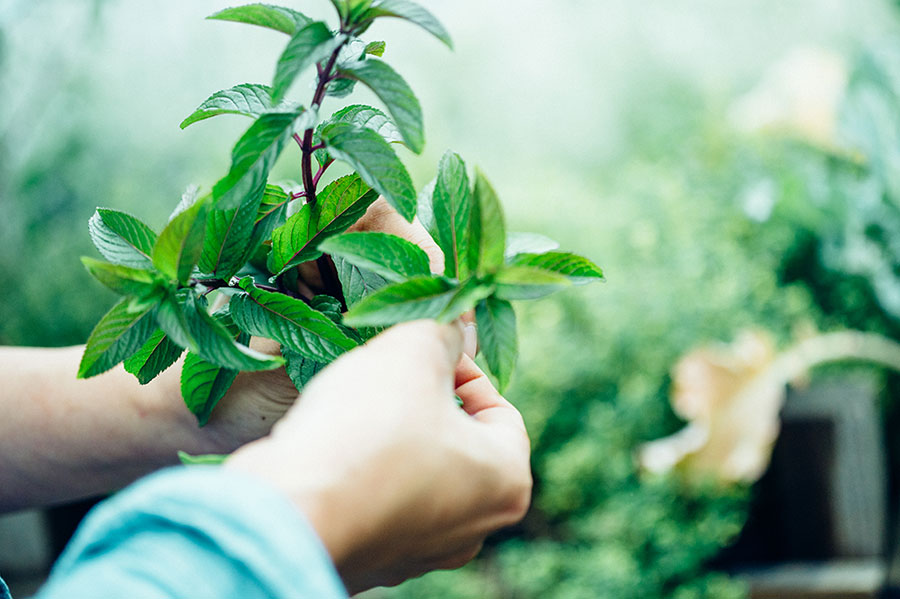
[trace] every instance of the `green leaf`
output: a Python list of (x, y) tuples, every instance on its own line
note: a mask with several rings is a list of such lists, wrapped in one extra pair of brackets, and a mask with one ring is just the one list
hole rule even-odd
[(98, 208), (88, 223), (91, 238), (100, 253), (112, 263), (128, 267), (148, 269), (152, 267), (150, 256), (158, 236), (145, 224), (131, 215), (114, 210)]
[(476, 177), (470, 224), (470, 269), (480, 274), (491, 273), (503, 266), (505, 259), (506, 238), (505, 219), (499, 199), (493, 188), (481, 171), (476, 168)]
[(288, 205), (292, 200), (291, 194), (278, 186), (272, 185), (267, 185), (257, 215), (253, 238), (261, 242), (270, 239), (274, 230), (284, 224), (286, 220)]
[(559, 243), (545, 236), (535, 233), (511, 232), (507, 234), (507, 244), (505, 255), (507, 260), (511, 259), (519, 254), (526, 253), (541, 254), (555, 250), (560, 247)]
[(366, 15), (367, 18), (394, 17), (405, 19), (421, 27), (436, 37), (452, 49), (454, 45), (449, 34), (442, 24), (428, 11), (417, 3), (407, 0), (374, 0), (371, 8)]
[(476, 318), (482, 355), (484, 355), (490, 370), (497, 377), (501, 393), (507, 388), (516, 364), (518, 354), (516, 316), (512, 305), (507, 301), (493, 297), (480, 302), (476, 308)]
[(192, 301), (192, 291), (188, 289), (182, 289), (170, 294), (162, 300), (156, 311), (156, 321), (160, 329), (164, 331), (171, 341), (180, 347), (191, 350), (196, 350), (199, 345), (190, 329), (190, 325), (188, 321), (185, 306), (188, 302)]
[(309, 359), (299, 353), (286, 348), (282, 348), (282, 354), (286, 361), (286, 372), (298, 391), (302, 391), (308, 382), (319, 372), (325, 368), (326, 364)]
[(383, 288), (353, 306), (345, 316), (344, 321), (346, 325), (354, 327), (389, 325), (426, 318), (438, 318), (451, 301), (457, 289), (453, 283), (443, 278), (431, 277), (417, 277), (408, 281)]
[(250, 278), (246, 277), (239, 284), (248, 293), (235, 295), (231, 301), (232, 316), (241, 329), (253, 335), (268, 337), (312, 360), (328, 363), (343, 353), (354, 348), (357, 344), (326, 316), (308, 306), (302, 301), (282, 294), (265, 291), (256, 287)]
[(361, 129), (347, 123), (334, 123), (324, 128), (321, 136), (331, 155), (350, 164), (357, 172), (361, 178), (381, 195), (408, 221), (412, 222), (416, 209), (416, 193), (411, 179), (405, 167), (388, 143), (377, 133), (369, 129)]
[(322, 254), (319, 248), (320, 243), (329, 237), (345, 231), (364, 215), (369, 206), (378, 198), (378, 194), (362, 181), (358, 175), (348, 175), (332, 182), (318, 194), (315, 206), (305, 205), (281, 227), (275, 230), (272, 235), (272, 251), (269, 262), (270, 271), (278, 274), (301, 263), (316, 259)]
[(324, 22), (313, 22), (294, 34), (280, 58), (277, 64), (273, 87), (273, 100), (278, 101), (283, 97), (299, 75), (308, 68), (330, 56), (345, 39), (343, 35), (335, 37)]
[(433, 204), (433, 197), (437, 182), (436, 178), (425, 185), (417, 197), (417, 217), (419, 221), (433, 239), (437, 239), (439, 235), (435, 220)]
[(440, 163), (438, 176), (433, 196), (433, 210), (435, 225), (438, 234), (436, 241), (445, 255), (445, 276), (452, 278), (462, 279), (468, 276), (469, 268), (469, 229), (472, 201), (469, 181), (465, 164), (459, 156), (451, 152), (446, 152)]
[(153, 265), (164, 275), (183, 284), (187, 284), (193, 270), (200, 258), (203, 248), (204, 237), (209, 206), (207, 201), (200, 200), (183, 212), (177, 215), (166, 227), (162, 232), (153, 249), (152, 256)]
[(182, 396), (187, 407), (197, 419), (200, 427), (206, 426), (215, 407), (228, 391), (239, 373), (237, 370), (226, 369), (208, 362), (196, 354), (188, 353), (183, 366), (181, 378), (181, 386)]
[(341, 76), (359, 81), (371, 89), (385, 105), (395, 122), (406, 145), (414, 152), (418, 154), (422, 152), (425, 143), (423, 117), (420, 103), (405, 80), (383, 61), (374, 57), (351, 64), (342, 66), (338, 71)]
[(374, 41), (367, 44), (365, 50), (366, 54), (379, 57), (383, 57), (386, 49), (386, 43), (383, 41)]
[(272, 87), (256, 84), (241, 84), (228, 89), (217, 92), (204, 101), (194, 112), (181, 123), (180, 128), (184, 129), (194, 123), (224, 114), (230, 114), (246, 116), (254, 119), (269, 111), (288, 111), (295, 108), (291, 103), (283, 102), (276, 106), (272, 99)]
[(541, 298), (570, 286), (570, 280), (564, 276), (550, 271), (524, 266), (508, 266), (499, 271), (494, 279), (497, 285), (497, 298), (509, 300), (524, 300)]
[(345, 300), (350, 307), (387, 285), (387, 281), (381, 276), (356, 266), (339, 256), (334, 256), (334, 261), (342, 287)]
[(583, 284), (605, 279), (602, 270), (591, 261), (578, 255), (564, 252), (549, 252), (541, 254), (519, 254), (510, 261), (512, 265), (539, 269), (563, 275), (576, 284)]
[(184, 350), (172, 342), (162, 330), (158, 329), (137, 352), (129, 358), (125, 360), (124, 365), (125, 370), (136, 377), (141, 385), (146, 385), (176, 362)]
[(397, 236), (378, 232), (353, 232), (330, 238), (320, 245), (321, 251), (333, 256), (338, 256), (350, 263), (363, 269), (373, 272), (390, 281), (401, 282), (413, 277), (430, 275), (429, 260), (428, 255), (420, 248), (414, 244)]
[(220, 20), (244, 23), (272, 29), (292, 36), (298, 30), (310, 24), (312, 20), (297, 11), (288, 8), (257, 3), (243, 6), (225, 9), (206, 18), (213, 20)]
[(211, 363), (224, 368), (242, 371), (253, 371), (270, 370), (282, 366), (284, 361), (279, 358), (253, 350), (245, 345), (235, 342), (238, 330), (230, 331), (223, 323), (221, 315), (210, 315), (203, 304), (202, 298), (197, 298), (190, 289), (183, 289), (162, 303), (156, 313), (157, 323), (174, 342)]
[(205, 238), (199, 264), (200, 271), (226, 281), (236, 274), (247, 261), (255, 248), (252, 242), (256, 222), (264, 194), (248, 195), (239, 207), (231, 209), (213, 208), (209, 213)]
[(232, 209), (240, 206), (247, 197), (254, 197), (264, 192), (269, 173), (286, 145), (291, 141), (296, 120), (308, 112), (269, 112), (259, 117), (238, 142), (232, 153), (232, 164), (229, 174), (215, 185), (213, 192), (216, 207), (222, 209)]
[(193, 456), (183, 451), (179, 451), (178, 454), (179, 459), (184, 466), (219, 466), (223, 464), (230, 455), (215, 454), (199, 455)]
[(192, 296), (183, 306), (190, 333), (197, 342), (197, 348), (191, 348), (192, 352), (214, 365), (232, 370), (243, 371), (254, 371), (271, 370), (283, 366), (284, 362), (280, 357), (268, 355), (251, 349), (246, 344), (249, 338), (242, 338), (246, 343), (235, 342), (239, 332), (236, 326), (232, 326), (232, 316), (227, 312), (210, 315), (204, 306)]
[(471, 278), (458, 287), (450, 301), (438, 317), (438, 321), (444, 323), (451, 323), (459, 317), (475, 308), (477, 304), (489, 296), (494, 292), (495, 288), (493, 284), (473, 278)]
[(159, 277), (151, 271), (116, 265), (82, 256), (81, 260), (88, 272), (104, 285), (118, 294), (139, 297), (143, 297), (152, 294), (157, 291), (160, 283)]
[[(396, 126), (383, 112), (370, 106), (362, 105), (350, 105), (336, 112), (326, 121), (320, 124), (314, 137), (314, 141), (317, 145), (321, 140), (321, 132), (326, 126), (336, 123), (347, 123), (359, 128), (364, 128), (373, 130), (389, 143), (401, 142), (402, 138)], [(315, 152), (316, 161), (321, 165), (326, 163), (330, 158), (326, 149), (320, 149)]]
[(98, 322), (88, 340), (78, 371), (78, 378), (82, 379), (91, 377), (104, 373), (132, 355), (140, 349), (155, 330), (150, 307), (138, 312), (130, 312), (130, 300), (124, 297)]

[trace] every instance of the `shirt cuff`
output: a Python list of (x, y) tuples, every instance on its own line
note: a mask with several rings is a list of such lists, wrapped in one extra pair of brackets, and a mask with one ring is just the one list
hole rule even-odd
[(193, 466), (168, 469), (140, 481), (91, 512), (54, 568), (51, 579), (38, 597), (64, 597), (77, 588), (93, 597), (183, 596), (207, 597), (347, 599), (347, 593), (324, 546), (301, 512), (280, 492), (257, 478), (220, 467)]

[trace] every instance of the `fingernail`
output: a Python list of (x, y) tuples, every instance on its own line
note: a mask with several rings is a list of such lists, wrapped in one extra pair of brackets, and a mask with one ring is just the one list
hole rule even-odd
[(463, 350), (465, 354), (474, 359), (476, 356), (478, 348), (478, 343), (477, 326), (473, 323), (467, 323), (463, 332)]

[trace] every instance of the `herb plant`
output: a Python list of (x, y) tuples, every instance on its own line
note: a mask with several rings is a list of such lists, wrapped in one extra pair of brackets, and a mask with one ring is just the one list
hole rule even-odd
[[(289, 8), (258, 4), (226, 9), (208, 18), (267, 27), (291, 37), (277, 64), (273, 85), (243, 84), (215, 93), (181, 124), (182, 128), (221, 114), (243, 115), (255, 120), (233, 149), (231, 170), (206, 195), (188, 191), (159, 235), (130, 214), (99, 208), (88, 223), (92, 240), (106, 261), (82, 258), (90, 274), (123, 297), (98, 323), (87, 343), (78, 376), (87, 379), (122, 363), (144, 385), (175, 363), (187, 349), (181, 377), (183, 398), (202, 427), (239, 372), (284, 368), (299, 390), (324, 366), (392, 324), (428, 317), (448, 323), (474, 308), (484, 358), (503, 389), (508, 384), (517, 358), (516, 319), (510, 300), (536, 299), (573, 284), (603, 279), (602, 271), (587, 259), (557, 251), (557, 244), (539, 235), (507, 233), (499, 198), (485, 176), (476, 169), (473, 182), (461, 157), (449, 152), (441, 159), (436, 180), (419, 195), (392, 145), (401, 144), (418, 154), (424, 146), (422, 110), (409, 85), (382, 59), (386, 43), (359, 39), (377, 18), (397, 17), (417, 24), (452, 48), (448, 32), (427, 10), (408, 0), (330, 0), (340, 17), (337, 30)], [(409, 222), (417, 216), (445, 254), (444, 272), (432, 275), (425, 251), (400, 237), (374, 232), (346, 232), (380, 195)], [(293, 187), (268, 184), (270, 171), (284, 149), (294, 141), (300, 146), (302, 184)], [(350, 104), (322, 121), (318, 112), (326, 96), (346, 98), (358, 83), (370, 88), (387, 109)], [(296, 78), (309, 68), (317, 71), (315, 90), (307, 108), (285, 98)], [(282, 345), (281, 357), (250, 350), (250, 336), (268, 337)], [(301, 281), (312, 264), (317, 265), (325, 291), (315, 296)], [(323, 186), (322, 177), (335, 161), (347, 163), (354, 171)], [(208, 296), (215, 291), (229, 296), (223, 307), (210, 313)]]

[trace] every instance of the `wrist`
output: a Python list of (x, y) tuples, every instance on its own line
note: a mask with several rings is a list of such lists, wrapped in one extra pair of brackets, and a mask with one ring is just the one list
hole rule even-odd
[[(225, 461), (224, 467), (255, 477), (284, 494), (312, 526), (329, 555), (338, 571), (342, 573), (344, 563), (352, 551), (352, 540), (363, 537), (365, 526), (360, 526), (352, 512), (342, 508), (343, 496), (336, 481), (310, 461), (304, 464), (294, 461), (287, 469), (279, 456), (286, 455), (285, 450), (276, 448), (277, 440), (267, 437), (241, 447)], [(300, 448), (291, 446), (289, 455), (305, 455)]]

